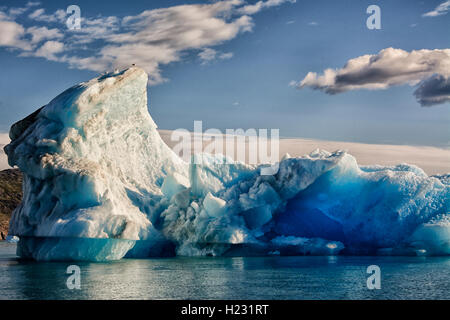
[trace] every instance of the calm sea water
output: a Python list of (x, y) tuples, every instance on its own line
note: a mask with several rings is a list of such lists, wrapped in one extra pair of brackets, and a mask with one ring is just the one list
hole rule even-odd
[[(106, 263), (75, 263), (81, 268), (81, 290), (69, 290), (66, 285), (67, 277), (66, 270), (71, 263), (41, 263), (19, 260), (15, 254), (15, 244), (0, 242), (0, 299), (450, 299), (450, 257), (350, 257), (346, 256), (330, 257), (290, 257), (176, 258), (136, 260), (130, 259)], [(365, 271), (369, 265), (378, 265), (381, 269), (381, 290), (368, 290), (366, 284), (368, 275)]]

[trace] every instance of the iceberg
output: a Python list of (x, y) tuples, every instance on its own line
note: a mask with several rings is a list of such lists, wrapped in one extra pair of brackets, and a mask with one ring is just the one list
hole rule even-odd
[(77, 260), (98, 261), (178, 255), (287, 255), (388, 254), (450, 255), (449, 175), (429, 176), (417, 166), (405, 164), (390, 167), (376, 166), (359, 166), (353, 156), (344, 151), (328, 152), (321, 149), (296, 159), (287, 155), (278, 163), (278, 171), (272, 175), (263, 174), (264, 166), (233, 162), (221, 155), (195, 154), (191, 162), (186, 162), (175, 154), (161, 139), (147, 108), (147, 74), (140, 68), (132, 67), (123, 71), (109, 73), (66, 90), (46, 105), (11, 127), (10, 134), (11, 142), (5, 148), (10, 166), (18, 166), (24, 175), (23, 201), (14, 212), (10, 224), (10, 234), (19, 237), (17, 253), (22, 257), (40, 260)]

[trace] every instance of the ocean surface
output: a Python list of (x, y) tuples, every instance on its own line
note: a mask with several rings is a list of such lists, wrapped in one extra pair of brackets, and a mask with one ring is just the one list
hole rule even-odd
[[(15, 253), (16, 245), (0, 241), (0, 299), (450, 299), (450, 257), (401, 257), (309, 256), (287, 257), (179, 258), (139, 259), (124, 259), (116, 262), (102, 263), (35, 262), (18, 259)], [(380, 266), (381, 276), (381, 289), (368, 290), (367, 285), (367, 268), (370, 264)], [(66, 283), (71, 274), (66, 273), (68, 266), (74, 264), (80, 267), (80, 289), (69, 289)]]

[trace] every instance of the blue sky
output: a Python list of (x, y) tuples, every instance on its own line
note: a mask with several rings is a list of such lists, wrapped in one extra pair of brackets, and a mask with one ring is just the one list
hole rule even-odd
[[(418, 102), (414, 93), (421, 86), (421, 92), (435, 92), (430, 86), (437, 82), (441, 91), (448, 90), (450, 65), (443, 50), (449, 48), (450, 6), (437, 7), (446, 1), (377, 1), (268, 0), (250, 8), (257, 2), (222, 1), (220, 9), (210, 9), (218, 2), (204, 1), (127, 1), (43, 1), (26, 5), (27, 1), (3, 1), (0, 5), (0, 23), (7, 23), (12, 29), (0, 28), (0, 131), (6, 132), (11, 124), (48, 102), (63, 90), (81, 81), (87, 80), (110, 68), (135, 63), (150, 72), (149, 110), (159, 127), (164, 129), (193, 128), (193, 120), (203, 120), (205, 128), (279, 128), (281, 136), (357, 142), (449, 146), (450, 126), (449, 91), (424, 107)], [(378, 82), (367, 84), (367, 73), (352, 70), (352, 83), (343, 85), (336, 76), (331, 82), (317, 78), (328, 68), (335, 69), (338, 76), (348, 71), (344, 66), (350, 59), (373, 54), (382, 65)], [(68, 31), (63, 13), (71, 3), (81, 7), (81, 31)], [(369, 30), (366, 26), (367, 6), (377, 4), (381, 10), (381, 30)], [(433, 66), (429, 71), (397, 76), (417, 61)], [(173, 8), (160, 11), (165, 19), (153, 20), (157, 8)], [(164, 35), (164, 31), (171, 30), (168, 26), (176, 26), (180, 32)], [(314, 72), (318, 75), (300, 85), (309, 72)], [(10, 8), (24, 8), (21, 14), (14, 13)], [(148, 48), (149, 38), (158, 37)], [(400, 51), (380, 51), (392, 47)], [(191, 5), (184, 8), (176, 7), (183, 4)]]

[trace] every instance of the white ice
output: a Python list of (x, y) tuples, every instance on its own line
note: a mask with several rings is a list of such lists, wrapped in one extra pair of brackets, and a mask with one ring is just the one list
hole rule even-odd
[(134, 67), (123, 71), (108, 74), (68, 89), (35, 114), (13, 126), (10, 131), (11, 143), (5, 148), (11, 166), (17, 165), (24, 174), (24, 200), (12, 215), (10, 234), (20, 236), (18, 254), (40, 260), (115, 260), (125, 256), (138, 257), (170, 255), (227, 255), (236, 248), (248, 248), (266, 254), (338, 254), (342, 252), (358, 254), (402, 254), (411, 252), (431, 254), (449, 254), (449, 176), (430, 177), (420, 168), (407, 164), (387, 166), (360, 166), (354, 157), (344, 151), (329, 152), (318, 150), (301, 157), (284, 157), (276, 174), (271, 176), (261, 175), (261, 167), (241, 163), (223, 164), (223, 156), (200, 154), (192, 164), (187, 163), (173, 153), (161, 138), (147, 109), (147, 76), (143, 70)]

